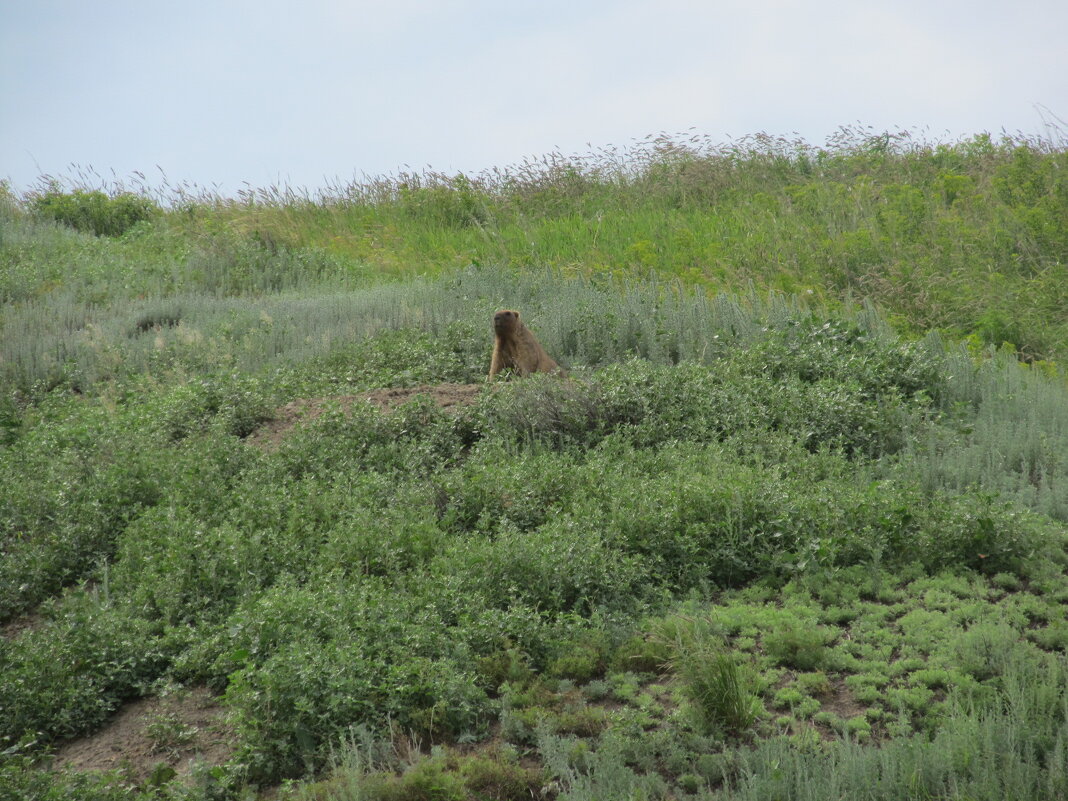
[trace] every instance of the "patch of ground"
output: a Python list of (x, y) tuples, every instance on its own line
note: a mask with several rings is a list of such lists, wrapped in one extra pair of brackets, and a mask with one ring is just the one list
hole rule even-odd
[[(866, 706), (856, 701), (842, 678), (831, 678), (830, 683), (830, 692), (819, 697), (821, 704), (821, 711), (832, 713), (844, 722), (853, 718), (863, 716), (867, 710)], [(840, 739), (841, 733), (826, 725), (818, 723), (811, 723), (812, 727), (817, 731), (822, 739), (829, 742)]]
[(44, 618), (36, 612), (14, 618), (1, 626), (0, 627), (0, 636), (4, 639), (15, 639), (25, 631), (37, 629), (43, 624)]
[(277, 410), (274, 417), (246, 439), (249, 444), (269, 450), (275, 448), (294, 427), (313, 421), (328, 408), (339, 406), (345, 414), (356, 404), (364, 402), (370, 403), (384, 411), (389, 411), (419, 395), (428, 395), (438, 405), (443, 408), (473, 404), (484, 387), (484, 384), (441, 384), (433, 386), (428, 385), (406, 388), (387, 388), (354, 395), (296, 400)]
[(169, 767), (176, 780), (188, 778), (197, 764), (221, 765), (229, 759), (234, 749), (234, 733), (225, 720), (225, 711), (206, 688), (192, 688), (159, 698), (143, 699), (124, 705), (103, 729), (90, 736), (67, 743), (58, 750), (53, 761), (54, 768), (68, 767), (80, 771), (122, 770), (133, 782), (141, 783)]
[(868, 707), (856, 701), (851, 692), (840, 677), (830, 680), (831, 691), (829, 695), (821, 697), (821, 709), (832, 713), (845, 720), (864, 715)]

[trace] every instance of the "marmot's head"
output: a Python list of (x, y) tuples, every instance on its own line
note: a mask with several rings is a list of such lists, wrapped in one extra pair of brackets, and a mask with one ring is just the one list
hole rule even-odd
[(499, 334), (509, 333), (515, 329), (519, 322), (519, 312), (512, 310), (500, 310), (495, 313), (493, 319), (493, 326), (495, 331)]

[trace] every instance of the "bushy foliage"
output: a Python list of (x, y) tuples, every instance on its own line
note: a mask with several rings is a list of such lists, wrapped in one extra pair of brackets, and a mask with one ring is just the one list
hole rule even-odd
[[(419, 601), (399, 595), (380, 582), (368, 581), (356, 586), (336, 583), (316, 591), (302, 590), (291, 584), (279, 585), (252, 605), (244, 607), (233, 620), (239, 633), (229, 658), (246, 665), (229, 676), (228, 699), (236, 710), (238, 728), (246, 748), (243, 758), (255, 780), (298, 774), (322, 761), (326, 746), (354, 720), (381, 727), (391, 720), (406, 729), (434, 738), (479, 732), (486, 723), (488, 700), (439, 617)], [(272, 648), (269, 636), (288, 629)], [(270, 699), (267, 715), (262, 700)]]
[(76, 598), (57, 612), (55, 618), (7, 643), (0, 650), (0, 743), (7, 747), (29, 735), (49, 741), (86, 733), (100, 726), (124, 700), (138, 696), (160, 674), (169, 657), (150, 622), (91, 596)]
[(35, 213), (65, 224), (77, 230), (101, 236), (120, 236), (140, 222), (154, 219), (162, 213), (159, 206), (148, 196), (126, 192), (110, 195), (102, 191), (79, 189), (64, 193), (58, 186), (52, 186), (46, 191), (33, 197), (29, 205)]
[(0, 560), (0, 621), (32, 607), (70, 582), (81, 578), (114, 552), (116, 534), (142, 509), (159, 501), (159, 483), (152, 454), (141, 449), (139, 439), (125, 440), (98, 413), (84, 414), (72, 403), (59, 403), (53, 410), (55, 417), (30, 428), (18, 441), (0, 452), (0, 470), (6, 490), (0, 505), (0, 531), (3, 537), (4, 560)]
[(120, 775), (80, 772), (71, 770), (60, 772), (49, 771), (35, 758), (25, 754), (0, 754), (0, 797), (33, 801), (64, 801), (75, 798), (85, 801), (129, 801), (132, 795), (130, 785)]
[(768, 654), (778, 663), (802, 671), (812, 671), (823, 666), (826, 660), (826, 647), (834, 635), (826, 629), (816, 626), (795, 623), (791, 621), (766, 634), (764, 642)]
[[(100, 404), (89, 408), (82, 401), (57, 393), (38, 409), (38, 415), (14, 443), (0, 450), (0, 473), (6, 488), (0, 507), (0, 525), (5, 559), (0, 560), (0, 621), (29, 609), (70, 583), (82, 579), (115, 554), (124, 528), (165, 499), (203, 515), (227, 491), (231, 479), (251, 455), (233, 439), (256, 407), (257, 397), (238, 381), (225, 402), (196, 409), (194, 398), (199, 390), (182, 387), (139, 401), (139, 391), (132, 391), (121, 412), (113, 414)], [(175, 406), (182, 397), (190, 401), (190, 408)], [(196, 429), (203, 433), (200, 437), (189, 436)]]
[(906, 398), (898, 387), (872, 388), (853, 380), (826, 378), (805, 380), (795, 373), (776, 374), (750, 352), (740, 351), (709, 366), (685, 363), (673, 368), (636, 360), (607, 367), (592, 381), (566, 384), (538, 377), (483, 398), (481, 428), (509, 434), (518, 441), (539, 441), (555, 445), (593, 444), (612, 432), (625, 431), (641, 448), (677, 440), (708, 442), (743, 434), (786, 432), (814, 452), (827, 447), (875, 457), (896, 452), (906, 441), (905, 430), (927, 409), (926, 396)]

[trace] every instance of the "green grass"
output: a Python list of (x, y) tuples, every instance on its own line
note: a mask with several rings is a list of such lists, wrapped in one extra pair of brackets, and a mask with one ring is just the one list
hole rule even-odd
[[(247, 193), (237, 200), (180, 193), (165, 199), (172, 209), (158, 225), (133, 229), (126, 246), (162, 251), (177, 246), (185, 258), (159, 260), (137, 280), (176, 285), (183, 277), (213, 292), (233, 293), (297, 280), (289, 262), (296, 253), (312, 260), (303, 269), (328, 275), (436, 275), (472, 265), (507, 265), (611, 275), (654, 274), (717, 290), (756, 286), (790, 292), (812, 291), (837, 302), (850, 295), (873, 298), (910, 330), (943, 329), (997, 346), (1009, 341), (1030, 360), (1061, 354), (1068, 334), (1056, 311), (1063, 306), (1068, 243), (1062, 222), (1068, 210), (1064, 147), (1056, 141), (980, 135), (956, 141), (929, 141), (910, 134), (847, 129), (824, 146), (758, 135), (727, 146), (699, 138), (656, 138), (625, 149), (570, 156), (558, 154), (474, 176), (424, 172), (333, 187), (313, 196), (283, 187)], [(244, 268), (252, 259), (273, 262), (262, 277)], [(39, 193), (29, 201), (39, 206), (53, 196)], [(215, 258), (229, 263), (215, 276)], [(18, 292), (41, 291), (41, 282)]]
[[(0, 623), (11, 624), (0, 641), (0, 796), (32, 798), (243, 798), (288, 779), (290, 797), (343, 799), (504, 798), (829, 798), (877, 787), (885, 798), (1064, 798), (1068, 481), (1068, 392), (1057, 366), (1033, 358), (1059, 354), (1058, 328), (1023, 295), (1059, 274), (1063, 244), (1042, 215), (1059, 213), (1062, 151), (1039, 142), (982, 139), (931, 146), (904, 138), (856, 137), (823, 149), (758, 138), (734, 149), (651, 141), (623, 158), (552, 159), (470, 179), (414, 175), (345, 188), (318, 200), (272, 191), (231, 201), (186, 197), (124, 232), (76, 233), (7, 195), (0, 211), (0, 383)], [(47, 750), (101, 728), (119, 706), (163, 687), (208, 686), (223, 699), (236, 737), (233, 758), (186, 787), (158, 773), (156, 783), (43, 771)], [(269, 449), (248, 438), (285, 403), (392, 387), (484, 382), (490, 356), (489, 315), (500, 306), (516, 307), (573, 380), (541, 376), (487, 387), (471, 405), (446, 410), (420, 396), (392, 412), (337, 403)], [(996, 350), (988, 311), (1004, 311), (1046, 342)], [(1010, 293), (988, 307), (990, 285), (974, 277), (1004, 259)], [(954, 219), (961, 251), (937, 248), (931, 237)], [(945, 277), (923, 298), (900, 272), (907, 260), (916, 282)], [(155, 721), (159, 738), (181, 733), (181, 721)]]
[[(874, 299), (901, 325), (915, 332), (936, 328), (998, 346), (1007, 341), (1029, 360), (1057, 357), (1068, 343), (1068, 332), (1057, 311), (1063, 307), (1068, 241), (1062, 222), (1068, 212), (1064, 147), (1056, 141), (984, 134), (956, 141), (930, 141), (911, 134), (846, 129), (824, 146), (757, 135), (726, 146), (705, 139), (658, 137), (627, 148), (572, 156), (557, 154), (473, 176), (424, 172), (331, 187), (314, 196), (285, 187), (243, 193), (237, 200), (162, 189), (163, 219), (136, 224), (122, 238), (90, 243), (53, 235), (27, 249), (24, 235), (5, 233), (2, 248), (13, 269), (6, 272), (0, 295), (28, 300), (50, 294), (128, 299), (176, 290), (233, 296), (319, 282), (358, 282), (382, 276), (440, 275), (473, 265), (546, 269), (591, 275), (651, 274), (719, 291), (754, 286), (791, 293), (812, 291), (832, 303), (856, 296)], [(96, 195), (81, 176), (67, 196), (57, 181), (22, 202), (8, 190), (3, 207), (7, 216)], [(73, 256), (59, 270), (42, 268), (32, 252), (40, 248)], [(132, 194), (121, 184), (109, 190), (116, 208)]]

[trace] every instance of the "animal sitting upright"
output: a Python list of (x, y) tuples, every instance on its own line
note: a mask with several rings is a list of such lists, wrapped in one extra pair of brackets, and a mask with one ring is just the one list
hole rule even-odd
[(520, 319), (520, 312), (512, 310), (501, 310), (494, 313), (493, 322), (495, 341), (488, 380), (493, 380), (501, 371), (510, 370), (522, 377), (535, 372), (551, 372), (561, 375), (568, 375), (543, 349), (533, 334)]

